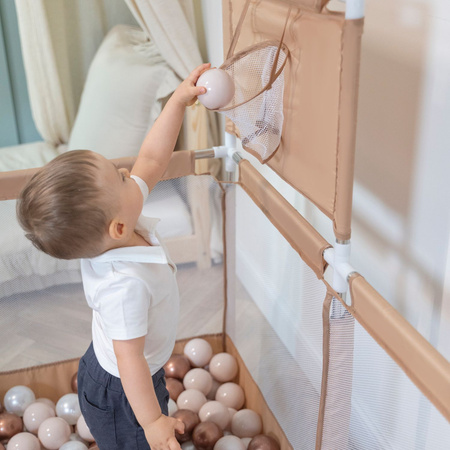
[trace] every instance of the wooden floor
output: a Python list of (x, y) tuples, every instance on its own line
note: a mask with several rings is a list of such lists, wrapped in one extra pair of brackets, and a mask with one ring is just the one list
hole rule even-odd
[[(0, 299), (0, 371), (13, 370), (82, 356), (91, 341), (91, 310), (87, 305), (81, 284), (71, 284), (70, 285), (58, 286), (27, 294), (17, 295)], [(180, 291), (181, 303), (178, 337), (182, 338), (200, 334), (221, 332), (223, 304), (223, 269), (221, 264), (214, 265), (209, 269), (199, 271), (193, 263), (178, 266), (177, 277)]]

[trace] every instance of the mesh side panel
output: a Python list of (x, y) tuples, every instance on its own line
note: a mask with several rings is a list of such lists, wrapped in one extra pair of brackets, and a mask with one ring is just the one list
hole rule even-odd
[(355, 322), (354, 337), (354, 360), (353, 377), (346, 380), (342, 388), (351, 393), (351, 406), (349, 449), (388, 449), (441, 450), (448, 449), (450, 445), (450, 425), (385, 352), (371, 337), (358, 322)]
[[(0, 371), (11, 370), (78, 357), (82, 355), (91, 341), (91, 311), (85, 300), (77, 261), (56, 260), (35, 249), (24, 236), (15, 216), (15, 201), (2, 201), (0, 205), (0, 215), (2, 219), (2, 233), (0, 245), (0, 319)], [(151, 193), (143, 211), (146, 215), (162, 218), (157, 228), (166, 243), (172, 258), (178, 266), (177, 276), (181, 300), (181, 314), (178, 333), (179, 338), (206, 333), (222, 332), (223, 291), (222, 250), (222, 231), (220, 201), (220, 190), (215, 182), (208, 176), (192, 177), (161, 182)]]
[(231, 337), (271, 409), (294, 449), (313, 449), (315, 444), (322, 370), (322, 304), (326, 293), (323, 285), (241, 188), (236, 188), (236, 234), (235, 241), (236, 263), (234, 268), (236, 280), (235, 331)]
[(240, 57), (234, 56), (231, 60), (227, 60), (221, 68), (228, 72), (233, 79), (235, 86), (235, 95), (227, 109), (234, 105), (240, 105), (223, 112), (237, 126), (243, 146), (247, 149), (257, 153), (262, 160), (266, 160), (278, 147), (280, 142), (283, 123), (283, 110), (284, 76), (282, 71), (270, 88), (260, 93), (269, 83), (273, 66), (276, 64), (276, 71), (282, 69), (288, 55), (281, 49), (277, 62), (276, 58), (278, 47), (274, 45), (267, 45), (253, 50)]

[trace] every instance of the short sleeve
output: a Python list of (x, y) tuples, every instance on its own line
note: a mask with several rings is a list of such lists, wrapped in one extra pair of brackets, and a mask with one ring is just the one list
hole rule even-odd
[(149, 190), (148, 186), (144, 180), (138, 176), (134, 175), (129, 176), (137, 183), (140, 189), (143, 196), (143, 202), (145, 203), (146, 200), (149, 194)]
[(119, 340), (126, 340), (133, 339), (144, 336), (148, 333), (148, 314), (151, 298), (151, 294), (143, 281), (138, 278), (128, 276), (124, 276), (109, 283), (102, 285), (97, 292), (99, 306), (99, 311), (105, 335), (110, 339)]

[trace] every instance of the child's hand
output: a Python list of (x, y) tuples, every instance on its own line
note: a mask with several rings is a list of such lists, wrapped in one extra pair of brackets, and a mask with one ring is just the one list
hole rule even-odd
[(185, 427), (183, 422), (177, 419), (163, 415), (161, 415), (158, 419), (145, 427), (144, 428), (146, 438), (152, 450), (181, 450), (180, 444), (178, 442), (175, 437), (175, 431), (183, 435)]
[(199, 66), (191, 72), (191, 73), (179, 86), (175, 91), (173, 95), (177, 100), (185, 106), (190, 106), (196, 102), (197, 96), (206, 93), (206, 87), (197, 87), (196, 83), (201, 74), (210, 68), (211, 64), (207, 63)]

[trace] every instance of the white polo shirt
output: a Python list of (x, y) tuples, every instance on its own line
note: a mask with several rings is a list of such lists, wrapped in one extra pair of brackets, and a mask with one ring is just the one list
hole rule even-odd
[[(126, 247), (110, 250), (94, 258), (81, 260), (81, 268), (84, 290), (88, 304), (93, 310), (92, 330), (94, 351), (101, 366), (112, 375), (120, 378), (112, 340), (127, 340), (145, 336), (144, 354), (153, 375), (165, 364), (171, 355), (175, 342), (179, 311), (179, 296), (176, 278), (176, 267), (170, 259), (156, 232), (155, 228), (159, 220), (141, 215), (135, 230), (153, 245), (149, 246)], [(148, 194), (145, 183), (140, 179), (133, 177), (140, 186), (145, 200)]]

